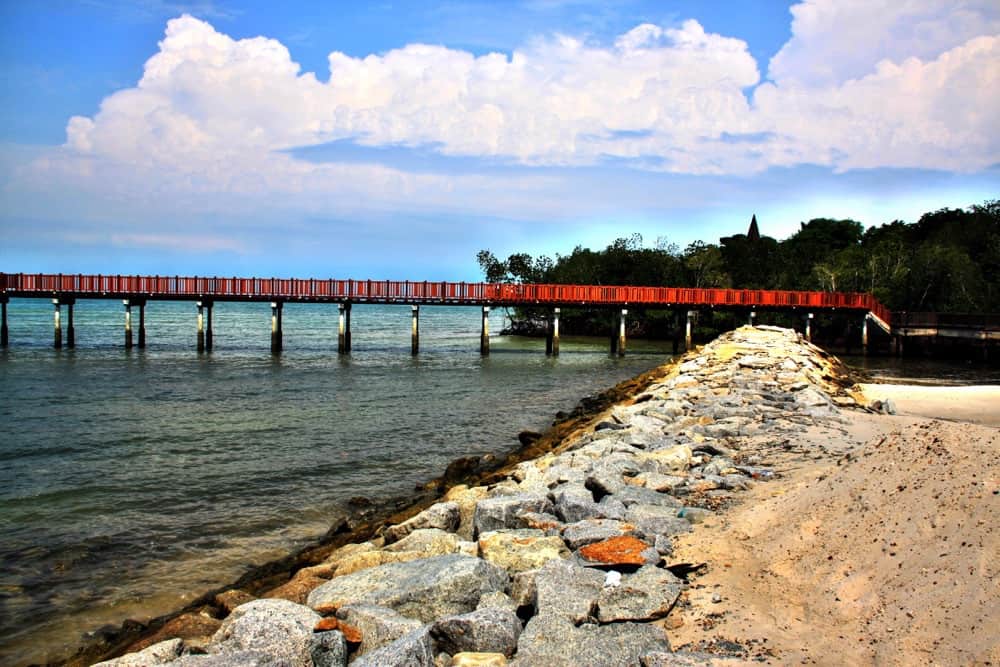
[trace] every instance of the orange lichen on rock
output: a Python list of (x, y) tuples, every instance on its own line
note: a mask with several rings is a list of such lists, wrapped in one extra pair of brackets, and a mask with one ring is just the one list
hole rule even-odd
[(626, 535), (611, 538), (603, 541), (590, 544), (581, 548), (579, 554), (588, 561), (617, 565), (643, 565), (647, 561), (641, 553), (650, 548), (650, 545), (633, 536)]

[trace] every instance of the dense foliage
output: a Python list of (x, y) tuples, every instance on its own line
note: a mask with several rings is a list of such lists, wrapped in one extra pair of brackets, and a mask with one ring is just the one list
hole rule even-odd
[[(617, 240), (599, 252), (578, 246), (570, 254), (551, 257), (517, 253), (502, 261), (485, 249), (476, 257), (488, 282), (501, 282), (711, 287), (870, 292), (893, 311), (1000, 312), (1000, 201), (995, 200), (963, 209), (943, 209), (925, 214), (914, 224), (896, 221), (866, 230), (858, 221), (820, 218), (801, 223), (799, 231), (781, 241), (765, 236), (756, 239), (743, 234), (725, 237), (716, 244), (694, 241), (683, 250), (661, 239), (653, 248), (645, 247), (639, 235)], [(595, 319), (598, 314), (572, 313), (570, 318)], [(521, 320), (533, 320), (541, 314), (522, 311)]]

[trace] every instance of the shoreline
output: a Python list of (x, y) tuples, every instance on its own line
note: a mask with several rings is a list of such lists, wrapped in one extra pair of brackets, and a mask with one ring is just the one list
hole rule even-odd
[(413, 495), (390, 498), (380, 501), (358, 498), (348, 504), (355, 512), (354, 518), (344, 511), (331, 524), (325, 534), (283, 557), (247, 568), (246, 573), (228, 583), (199, 594), (182, 607), (142, 622), (127, 620), (119, 626), (104, 626), (93, 631), (93, 639), (81, 642), (74, 653), (46, 663), (49, 667), (83, 667), (127, 653), (130, 647), (157, 636), (173, 621), (214, 608), (215, 615), (227, 613), (216, 601), (216, 596), (238, 588), (252, 595), (258, 595), (285, 584), (299, 571), (319, 563), (339, 547), (368, 539), (387, 526), (404, 521), (437, 502), (454, 486), (494, 483), (504, 478), (518, 463), (535, 458), (556, 448), (615, 405), (630, 399), (669, 372), (681, 360), (679, 355), (669, 361), (597, 393), (583, 397), (569, 412), (557, 411), (553, 423), (541, 433), (521, 432), (522, 445), (500, 456), (461, 457), (451, 462), (441, 475), (416, 487)]
[[(530, 442), (484, 469), (470, 459), (459, 459), (450, 465), (446, 474), (423, 486), (420, 498), (407, 504), (401, 499), (390, 501), (364, 523), (348, 529), (344, 522), (335, 525), (320, 544), (308, 546), (282, 560), (270, 563), (246, 575), (229, 587), (207, 594), (184, 609), (151, 622), (145, 630), (119, 637), (113, 650), (104, 650), (101, 657), (143, 647), (140, 639), (165, 638), (162, 633), (157, 637), (155, 630), (166, 626), (169, 620), (179, 618), (207, 605), (216, 604), (215, 594), (230, 588), (241, 588), (254, 596), (275, 587), (305, 602), (304, 587), (321, 580), (300, 581), (295, 587), (296, 573), (314, 569), (344, 545), (381, 538), (388, 526), (403, 524), (448, 496), (448, 489), (478, 485), (498, 488), (525, 473), (540, 461), (579, 446), (579, 439), (595, 433), (594, 426), (632, 405), (648, 400), (646, 390), (670, 376), (676, 377), (687, 363), (702, 356), (700, 350), (618, 384), (596, 396), (583, 399), (577, 409), (557, 421), (538, 438), (529, 437)], [(879, 395), (878, 388), (892, 385), (866, 383), (855, 387), (849, 387), (860, 377), (844, 367), (833, 356), (818, 350), (819, 357), (829, 361), (835, 373), (825, 372), (822, 380), (840, 386), (837, 406), (846, 407), (855, 402), (863, 411), (843, 410), (848, 415), (864, 414), (868, 421), (885, 419), (867, 414), (863, 407)], [(680, 641), (688, 649), (705, 653), (706, 659), (725, 659), (723, 640), (707, 643), (694, 632), (690, 641)], [(718, 512), (710, 521), (726, 521), (729, 514), (750, 503), (754, 490), (717, 504), (713, 511)], [(687, 596), (679, 602), (670, 619), (686, 619), (696, 605)], [(688, 638), (686, 631), (698, 623), (690, 621), (687, 629), (663, 623), (672, 639)], [(80, 653), (59, 664), (88, 664), (95, 659), (92, 652), (86, 657)], [(718, 615), (717, 602), (703, 600), (709, 616)], [(795, 479), (791, 472), (783, 470), (778, 474), (782, 482)], [(841, 455), (850, 448), (840, 451), (824, 447), (824, 455)], [(757, 485), (756, 490), (778, 491), (770, 483)], [(743, 642), (744, 658), (752, 654), (753, 646)], [(704, 534), (704, 526), (696, 525), (693, 535)], [(859, 394), (857, 389), (868, 389), (867, 394)], [(909, 416), (894, 418), (913, 421)], [(757, 657), (767, 657), (767, 653), (757, 653)], [(946, 392), (954, 387), (940, 387)], [(840, 429), (845, 435), (849, 429)]]

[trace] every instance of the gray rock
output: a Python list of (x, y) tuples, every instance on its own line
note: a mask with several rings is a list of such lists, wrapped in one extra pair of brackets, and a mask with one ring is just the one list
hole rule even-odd
[(320, 632), (313, 634), (313, 643), (311, 651), (312, 660), (314, 667), (345, 667), (348, 659), (348, 646), (343, 634), (336, 630), (332, 631)]
[(622, 535), (628, 532), (621, 522), (613, 519), (588, 519), (567, 525), (563, 531), (562, 537), (570, 549), (574, 550), (586, 545)]
[(624, 576), (619, 585), (603, 587), (597, 600), (598, 620), (602, 623), (621, 621), (648, 621), (665, 617), (674, 606), (683, 588), (683, 582), (669, 571), (648, 565), (642, 567), (633, 574)]
[(490, 593), (484, 594), (481, 598), (476, 610), (491, 609), (497, 609), (504, 610), (516, 613), (518, 605), (513, 599), (504, 592), (497, 591)]
[(716, 665), (730, 663), (741, 665), (748, 664), (741, 658), (735, 658), (716, 654), (680, 651), (678, 652), (655, 652), (644, 655), (641, 659), (641, 667), (704, 667), (708, 665)]
[(605, 579), (604, 573), (596, 570), (585, 568), (571, 561), (550, 561), (538, 570), (535, 576), (537, 611), (538, 615), (550, 615), (563, 617), (574, 623), (584, 622), (592, 617), (595, 604)]
[(404, 537), (384, 548), (383, 551), (394, 552), (401, 552), (408, 551), (421, 552), (429, 556), (458, 552), (460, 539), (456, 534), (441, 529), (431, 528), (414, 530)]
[(536, 580), (537, 570), (520, 572), (513, 575), (510, 587), (510, 595), (517, 607), (526, 607), (537, 608), (537, 589)]
[(351, 667), (434, 667), (434, 649), (432, 640), (429, 632), (430, 626), (424, 626), (380, 648), (365, 654), (354, 661)]
[(703, 508), (693, 507), (683, 507), (678, 512), (679, 518), (682, 518), (693, 524), (702, 522), (713, 515), (711, 511)]
[(417, 529), (434, 528), (449, 532), (453, 532), (458, 529), (460, 521), (460, 508), (458, 504), (453, 502), (442, 502), (431, 506), (403, 523), (388, 527), (384, 533), (386, 545), (399, 540)]
[(511, 667), (533, 667), (541, 665), (548, 667), (634, 667), (640, 664), (641, 657), (649, 653), (669, 651), (669, 644), (663, 629), (653, 625), (630, 623), (618, 623), (602, 626), (587, 623), (577, 627), (565, 618), (539, 615), (530, 620), (521, 635), (518, 644), (517, 659), (510, 663)]
[(648, 541), (655, 542), (657, 536), (670, 536), (691, 531), (690, 522), (676, 516), (678, 510), (676, 508), (644, 505), (633, 505), (626, 513), (626, 521), (634, 525), (636, 534), (644, 538)]
[(518, 638), (521, 632), (521, 623), (515, 613), (509, 610), (492, 608), (474, 611), (466, 614), (448, 617), (435, 622), (431, 628), (431, 634), (439, 651), (443, 651), (453, 655), (457, 653), (468, 652), (502, 653), (509, 658), (517, 647)]
[(660, 555), (665, 556), (671, 555), (673, 552), (673, 542), (671, 538), (662, 534), (657, 534), (654, 539), (654, 548)]
[(336, 578), (316, 588), (309, 594), (308, 603), (312, 608), (336, 608), (353, 603), (368, 603), (389, 607), (406, 616), (428, 622), (440, 617), (474, 610), (483, 594), (505, 589), (509, 578), (505, 571), (481, 559), (458, 554), (450, 554), (406, 562), (385, 564)]
[(486, 498), (477, 503), (473, 520), (476, 536), (485, 532), (497, 530), (523, 528), (527, 527), (523, 519), (520, 515), (529, 512), (552, 514), (554, 509), (547, 496), (538, 494), (516, 493), (517, 494)]
[(180, 656), (184, 648), (183, 639), (176, 638), (156, 643), (138, 652), (127, 654), (118, 658), (98, 663), (93, 667), (142, 667), (167, 664)]
[(363, 654), (384, 646), (411, 632), (419, 629), (424, 626), (420, 621), (404, 616), (390, 608), (376, 605), (364, 604), (343, 606), (337, 613), (337, 618), (358, 629), (362, 638), (358, 653)]
[(170, 667), (286, 667), (291, 664), (285, 660), (260, 651), (236, 651), (219, 654), (186, 655), (166, 664)]
[(646, 488), (639, 486), (627, 485), (613, 495), (627, 507), (639, 504), (644, 505), (650, 505), (666, 507), (680, 507), (681, 503), (674, 497), (668, 494), (658, 492), (652, 489)]
[(212, 654), (252, 651), (264, 653), (287, 665), (308, 667), (312, 665), (313, 629), (321, 617), (310, 608), (284, 600), (278, 599), (259, 599), (237, 607), (224, 621), (213, 637), (213, 643), (206, 649)]
[(574, 523), (586, 518), (594, 516), (598, 510), (592, 492), (582, 484), (564, 484), (552, 490), (551, 495), (554, 502), (556, 515), (567, 523)]
[(603, 518), (619, 520), (624, 520), (626, 515), (627, 509), (625, 505), (618, 499), (610, 495), (602, 498), (597, 507), (597, 513), (593, 518)]

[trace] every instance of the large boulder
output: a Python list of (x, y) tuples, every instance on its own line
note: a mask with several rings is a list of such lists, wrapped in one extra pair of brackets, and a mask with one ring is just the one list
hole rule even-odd
[(566, 526), (563, 531), (562, 538), (571, 549), (577, 549), (588, 544), (624, 535), (632, 531), (633, 527), (629, 524), (611, 519), (587, 519)]
[(443, 502), (435, 504), (404, 522), (387, 528), (384, 533), (385, 543), (389, 544), (397, 541), (416, 530), (421, 529), (433, 528), (443, 530), (447, 532), (454, 532), (459, 528), (461, 515), (459, 505), (454, 502)]
[(644, 566), (633, 574), (624, 576), (621, 582), (614, 586), (605, 586), (600, 592), (597, 602), (597, 618), (602, 623), (625, 621), (646, 621), (658, 619), (666, 616), (674, 606), (683, 588), (683, 582), (669, 571), (652, 566)]
[(363, 654), (387, 645), (403, 636), (421, 628), (423, 624), (419, 621), (402, 615), (390, 608), (376, 605), (364, 604), (352, 604), (338, 609), (337, 618), (356, 630), (361, 639), (358, 653)]
[(464, 614), (444, 618), (434, 623), (431, 628), (431, 634), (436, 642), (437, 649), (453, 655), (462, 652), (475, 652), (502, 653), (509, 658), (516, 649), (518, 638), (522, 629), (520, 620), (513, 611), (495, 608), (487, 608)]
[(508, 531), (492, 531), (481, 534), (479, 540), (479, 555), (484, 559), (512, 573), (536, 569), (552, 559), (568, 558), (570, 553), (562, 539), (556, 536), (546, 536), (541, 530), (521, 529)]
[(130, 653), (115, 659), (98, 663), (93, 667), (143, 667), (167, 664), (180, 656), (184, 648), (184, 641), (178, 637), (154, 644), (138, 652)]
[(278, 661), (293, 667), (297, 666), (308, 667), (312, 666), (313, 629), (321, 617), (310, 608), (281, 599), (260, 599), (239, 606), (225, 619), (213, 638), (213, 642), (208, 648), (208, 652), (214, 654), (225, 654), (246, 651), (256, 651), (272, 656)]
[(435, 528), (423, 528), (414, 530), (400, 540), (389, 545), (384, 550), (390, 552), (414, 552), (421, 553), (427, 556), (441, 555), (459, 552), (460, 539), (456, 534)]
[(538, 614), (564, 617), (573, 623), (580, 623), (592, 618), (595, 605), (605, 579), (605, 573), (583, 567), (571, 561), (553, 560), (541, 567), (535, 575), (536, 605)]
[(533, 667), (539, 665), (550, 667), (636, 667), (644, 655), (655, 652), (669, 651), (669, 644), (662, 628), (650, 624), (618, 623), (600, 626), (586, 623), (578, 627), (566, 618), (553, 615), (537, 615), (530, 620), (519, 638), (517, 659), (511, 663), (511, 667)]
[(552, 490), (551, 495), (554, 501), (556, 515), (567, 523), (573, 523), (598, 515), (598, 510), (592, 492), (581, 483), (571, 483), (562, 485)]
[(482, 594), (505, 589), (509, 578), (504, 570), (481, 559), (458, 554), (450, 554), (401, 563), (388, 564), (336, 578), (314, 590), (309, 596), (308, 603), (314, 610), (333, 611), (347, 604), (365, 603), (386, 606), (404, 615), (428, 623), (440, 617), (475, 610)]
[(433, 642), (429, 633), (429, 626), (424, 626), (382, 647), (360, 657), (352, 663), (353, 667), (434, 667), (434, 651)]
[(504, 495), (483, 499), (478, 502), (475, 509), (473, 522), (476, 536), (486, 532), (507, 529), (523, 528), (527, 527), (521, 515), (525, 513), (553, 513), (553, 507), (547, 496), (539, 494), (523, 493), (517, 493), (510, 495)]

